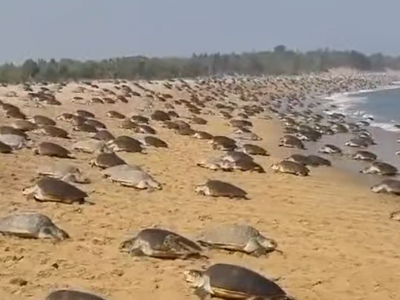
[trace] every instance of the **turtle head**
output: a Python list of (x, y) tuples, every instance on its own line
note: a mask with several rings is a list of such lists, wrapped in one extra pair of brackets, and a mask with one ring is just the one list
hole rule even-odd
[(205, 283), (206, 277), (202, 271), (193, 269), (191, 269), (183, 272), (183, 275), (185, 280), (190, 286), (195, 287), (202, 287)]
[(278, 170), (279, 169), (279, 165), (275, 163), (276, 164), (273, 164), (269, 167), (273, 170)]
[(62, 241), (66, 239), (70, 238), (70, 237), (67, 232), (55, 226), (45, 226), (40, 229), (39, 236), (41, 238), (47, 238), (52, 239), (56, 241)]
[(136, 240), (137, 240), (136, 237), (125, 240), (121, 243), (120, 243), (119, 247), (119, 251), (122, 252), (126, 252), (130, 253), (131, 251), (135, 246)]
[(203, 185), (197, 185), (195, 188), (195, 192), (199, 194), (205, 194), (205, 190), (208, 188), (206, 186), (202, 184)]
[(264, 248), (266, 252), (271, 252), (277, 250), (278, 246), (278, 244), (276, 241), (276, 240), (259, 235), (257, 239), (258, 243)]
[(379, 193), (385, 190), (386, 188), (386, 186), (381, 184), (376, 184), (378, 185), (375, 185), (371, 187), (371, 191), (375, 193)]

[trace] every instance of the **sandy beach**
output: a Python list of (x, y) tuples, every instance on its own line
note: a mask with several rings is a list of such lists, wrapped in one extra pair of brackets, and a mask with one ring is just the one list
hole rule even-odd
[[(150, 193), (120, 186), (101, 177), (99, 169), (89, 167), (88, 162), (94, 155), (75, 152), (77, 159), (69, 162), (78, 166), (93, 183), (81, 187), (88, 191), (94, 190), (90, 197), (96, 205), (70, 205), (29, 201), (23, 197), (21, 190), (32, 183), (39, 165), (62, 160), (43, 156), (33, 156), (31, 149), (21, 149), (12, 154), (1, 154), (0, 189), (0, 217), (18, 211), (33, 210), (46, 214), (58, 225), (70, 234), (71, 239), (55, 244), (46, 240), (32, 240), (0, 236), (0, 298), (9, 300), (42, 299), (52, 290), (66, 288), (88, 291), (112, 300), (135, 299), (150, 300), (173, 299), (177, 300), (198, 299), (182, 278), (182, 272), (187, 269), (222, 262), (237, 264), (250, 268), (268, 277), (281, 279), (276, 282), (298, 300), (357, 300), (400, 299), (399, 223), (389, 219), (390, 212), (400, 209), (399, 200), (394, 196), (372, 193), (361, 175), (345, 170), (332, 158), (333, 167), (312, 168), (309, 177), (272, 173), (271, 164), (299, 151), (278, 147), (278, 142), (283, 134), (281, 122), (271, 112), (261, 114), (272, 116), (270, 120), (255, 116), (248, 119), (254, 124), (253, 131), (263, 139), (252, 143), (266, 148), (271, 153), (269, 157), (255, 157), (255, 161), (265, 168), (266, 174), (246, 172), (220, 172), (199, 168), (195, 163), (200, 159), (222, 154), (211, 148), (207, 141), (179, 135), (155, 122), (150, 124), (157, 132), (157, 136), (170, 144), (168, 149), (147, 148), (147, 154), (117, 153), (128, 163), (141, 166), (163, 184), (163, 190)], [(172, 230), (191, 238), (206, 228), (237, 222), (252, 225), (264, 234), (276, 239), (285, 255), (273, 252), (267, 257), (258, 258), (239, 253), (231, 253), (214, 250), (209, 252), (210, 261), (196, 260), (158, 260), (154, 258), (135, 258), (118, 251), (119, 244), (134, 232), (147, 227), (156, 226)], [(172, 89), (165, 87), (164, 82), (140, 83), (159, 94), (170, 94), (172, 98), (162, 102), (149, 98), (131, 82), (124, 83), (143, 96), (130, 98), (128, 103), (102, 104), (81, 104), (70, 100), (77, 95), (85, 101), (96, 97), (106, 97), (103, 88), (119, 93), (114, 82), (95, 82), (100, 89), (72, 82), (60, 90), (54, 85), (48, 85), (62, 105), (37, 107), (20, 85), (0, 87), (0, 100), (19, 106), (27, 116), (44, 115), (54, 119), (62, 113), (85, 109), (95, 114), (97, 119), (105, 123), (109, 131), (116, 135), (140, 136), (128, 130), (119, 128), (120, 120), (106, 118), (107, 111), (115, 110), (128, 116), (139, 114), (147, 116), (150, 110), (160, 109), (168, 111), (164, 104), (170, 103), (180, 116), (191, 116), (182, 105), (176, 105), (174, 100), (183, 99), (190, 100), (190, 95), (178, 80)], [(236, 84), (225, 85), (225, 90), (215, 84), (212, 89), (202, 86), (199, 82), (187, 81), (201, 100), (214, 91), (217, 95), (226, 94), (218, 102), (253, 103), (238, 100), (241, 92), (268, 101), (283, 95), (306, 96), (326, 91), (337, 92), (340, 80), (325, 80), (317, 88), (313, 79), (304, 79), (302, 84), (292, 84), (288, 78), (267, 86), (261, 78), (258, 85), (242, 83), (242, 90), (235, 88)], [(239, 186), (249, 193), (250, 201), (245, 201), (205, 197), (194, 193), (194, 187), (210, 178), (224, 180)], [(227, 120), (221, 117), (213, 105), (216, 101), (209, 101), (200, 116), (208, 121), (208, 125), (192, 125), (192, 129), (206, 131), (214, 135), (229, 135), (232, 129)], [(28, 133), (34, 143), (51, 140), (70, 149), (72, 142), (90, 137), (88, 133), (72, 131), (72, 125), (58, 120), (56, 125), (70, 132), (71, 140), (53, 138), (33, 133)], [(0, 112), (0, 125), (10, 125), (16, 120), (5, 116)], [(356, 90), (369, 88), (358, 85), (357, 81), (348, 88)], [(41, 85), (36, 84), (31, 86), (36, 92)], [(80, 86), (85, 86), (85, 90), (77, 91)]]

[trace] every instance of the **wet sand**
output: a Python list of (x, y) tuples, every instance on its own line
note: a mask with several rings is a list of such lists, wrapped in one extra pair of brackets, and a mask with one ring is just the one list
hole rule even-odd
[[(178, 300), (197, 299), (185, 283), (181, 274), (184, 269), (205, 265), (205, 261), (164, 261), (148, 258), (133, 258), (118, 252), (119, 243), (139, 229), (154, 225), (175, 230), (191, 238), (203, 229), (223, 223), (240, 222), (255, 226), (263, 233), (277, 240), (286, 257), (273, 252), (268, 258), (257, 258), (237, 253), (210, 251), (210, 263), (223, 262), (243, 265), (271, 277), (282, 277), (279, 283), (290, 294), (301, 300), (335, 300), (340, 299), (357, 300), (396, 299), (400, 297), (400, 262), (399, 255), (400, 241), (397, 237), (400, 224), (389, 220), (389, 213), (400, 208), (397, 197), (374, 194), (351, 173), (336, 167), (328, 168), (313, 168), (308, 178), (270, 172), (269, 165), (295, 152), (276, 146), (283, 133), (279, 121), (253, 118), (254, 130), (263, 140), (255, 143), (269, 150), (272, 156), (254, 158), (267, 170), (267, 174), (247, 173), (221, 173), (199, 168), (195, 165), (199, 159), (217, 154), (207, 142), (175, 134), (155, 123), (151, 125), (158, 131), (157, 136), (169, 142), (170, 149), (150, 149), (148, 154), (119, 154), (129, 163), (143, 165), (155, 178), (165, 184), (164, 190), (151, 193), (121, 187), (101, 178), (99, 170), (87, 167), (91, 154), (79, 154), (76, 162), (93, 183), (83, 188), (96, 191), (90, 197), (96, 204), (92, 206), (29, 202), (21, 196), (21, 188), (30, 184), (38, 164), (57, 160), (47, 157), (33, 156), (30, 150), (22, 150), (10, 155), (0, 154), (1, 163), (0, 182), (1, 195), (0, 206), (1, 215), (18, 210), (37, 210), (49, 216), (72, 236), (71, 240), (56, 244), (41, 240), (25, 240), (0, 236), (0, 297), (8, 300), (43, 299), (48, 292), (57, 288), (73, 288), (97, 293), (109, 299), (120, 300), (134, 298), (145, 300), (172, 299)], [(82, 105), (71, 102), (73, 84), (56, 95), (64, 105), (57, 107), (36, 108), (25, 106), (27, 102), (14, 98), (0, 97), (4, 101), (18, 104), (27, 115), (42, 114), (54, 117), (65, 111), (73, 112), (77, 109), (89, 109), (116, 134), (131, 134), (118, 128), (119, 121), (105, 119), (105, 113), (112, 109), (131, 115), (137, 113), (147, 104), (141, 99), (132, 100), (129, 104), (107, 105)], [(212, 199), (194, 194), (194, 186), (208, 178), (219, 178), (235, 184), (249, 191), (250, 201), (233, 201), (222, 198)], [(192, 125), (196, 129), (208, 131), (213, 134), (229, 134), (231, 129), (220, 116), (205, 116), (209, 125)], [(69, 124), (58, 122), (59, 126), (69, 130), (75, 140), (87, 135), (71, 131)], [(188, 96), (177, 91), (159, 89), (178, 98)], [(50, 139), (70, 147), (72, 141)], [(0, 117), (1, 125), (10, 124), (13, 120)], [(35, 141), (46, 140), (46, 137), (34, 136)], [(87, 98), (92, 97), (86, 92), (78, 95)]]

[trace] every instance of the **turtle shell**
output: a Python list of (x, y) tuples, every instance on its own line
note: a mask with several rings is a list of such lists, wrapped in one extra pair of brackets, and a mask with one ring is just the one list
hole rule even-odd
[(40, 188), (45, 195), (54, 198), (70, 200), (80, 200), (88, 197), (88, 194), (73, 185), (66, 182), (62, 180), (50, 177), (43, 177), (38, 181), (36, 185)]
[(247, 192), (240, 188), (230, 183), (218, 180), (208, 180), (205, 185), (210, 189), (211, 193), (215, 196), (245, 198), (247, 198)]
[(80, 291), (72, 290), (57, 290), (52, 292), (44, 299), (47, 300), (105, 300), (105, 299), (96, 295), (89, 293)]
[(168, 148), (168, 144), (164, 141), (156, 137), (152, 136), (147, 136), (145, 137), (144, 138), (144, 143), (148, 146), (152, 146), (158, 148)]
[[(147, 228), (139, 232), (136, 237), (147, 242), (152, 250), (156, 251), (167, 252), (177, 252), (188, 251), (192, 252), (196, 251), (200, 253), (202, 250), (200, 246), (196, 243), (185, 237), (176, 233), (165, 229), (155, 228)], [(170, 246), (168, 244), (168, 238), (170, 238), (173, 237), (174, 244)]]
[(106, 141), (106, 142), (111, 140), (115, 139), (114, 135), (113, 135), (107, 130), (100, 130), (96, 132), (92, 138), (94, 139)]
[(123, 165), (127, 163), (121, 158), (114, 153), (101, 153), (95, 158), (95, 162), (98, 167), (103, 168), (108, 168), (113, 167), (119, 165)]
[(57, 144), (49, 142), (41, 142), (38, 147), (40, 154), (48, 156), (54, 156), (64, 158), (70, 158), (71, 156), (71, 152), (65, 148)]
[(56, 126), (51, 125), (47, 125), (42, 127), (43, 132), (48, 135), (54, 137), (67, 138), (69, 137), (69, 133), (65, 130)]
[(250, 239), (256, 237), (260, 235), (259, 231), (253, 227), (246, 225), (228, 224), (213, 228), (205, 231), (198, 236), (197, 240), (205, 243), (230, 249), (235, 249), (240, 250), (244, 248)]
[(255, 296), (265, 297), (267, 299), (286, 299), (290, 299), (282, 288), (272, 281), (256, 272), (238, 265), (225, 264), (219, 263), (221, 264), (215, 264), (209, 267), (204, 273), (206, 275), (210, 278), (210, 284), (212, 291), (215, 296), (230, 298), (245, 298)]
[(36, 115), (31, 118), (31, 122), (32, 122), (38, 125), (42, 126), (46, 125), (55, 126), (56, 124), (56, 122), (50, 118), (45, 116), (40, 115)]

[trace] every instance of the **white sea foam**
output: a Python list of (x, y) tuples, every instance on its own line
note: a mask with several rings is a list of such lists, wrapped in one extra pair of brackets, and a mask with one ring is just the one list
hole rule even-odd
[[(336, 113), (340, 113), (351, 118), (358, 120), (365, 120), (369, 121), (375, 119), (374, 115), (368, 112), (360, 110), (356, 110), (354, 107), (358, 105), (367, 99), (367, 97), (362, 95), (366, 93), (375, 92), (392, 89), (400, 89), (400, 83), (395, 85), (385, 86), (375, 89), (371, 89), (361, 90), (354, 92), (348, 92), (333, 94), (323, 98), (328, 101), (332, 104), (336, 105), (336, 108), (329, 108), (324, 112), (327, 114)], [(397, 122), (393, 120), (390, 122), (384, 122), (374, 121), (370, 124), (372, 126), (381, 128), (387, 131), (398, 132), (400, 130), (394, 126)]]
[(378, 127), (383, 129), (387, 131), (394, 132), (399, 132), (400, 130), (400, 129), (394, 126), (395, 124), (394, 122), (390, 123), (391, 122), (373, 122), (369, 124), (372, 126), (377, 127)]

